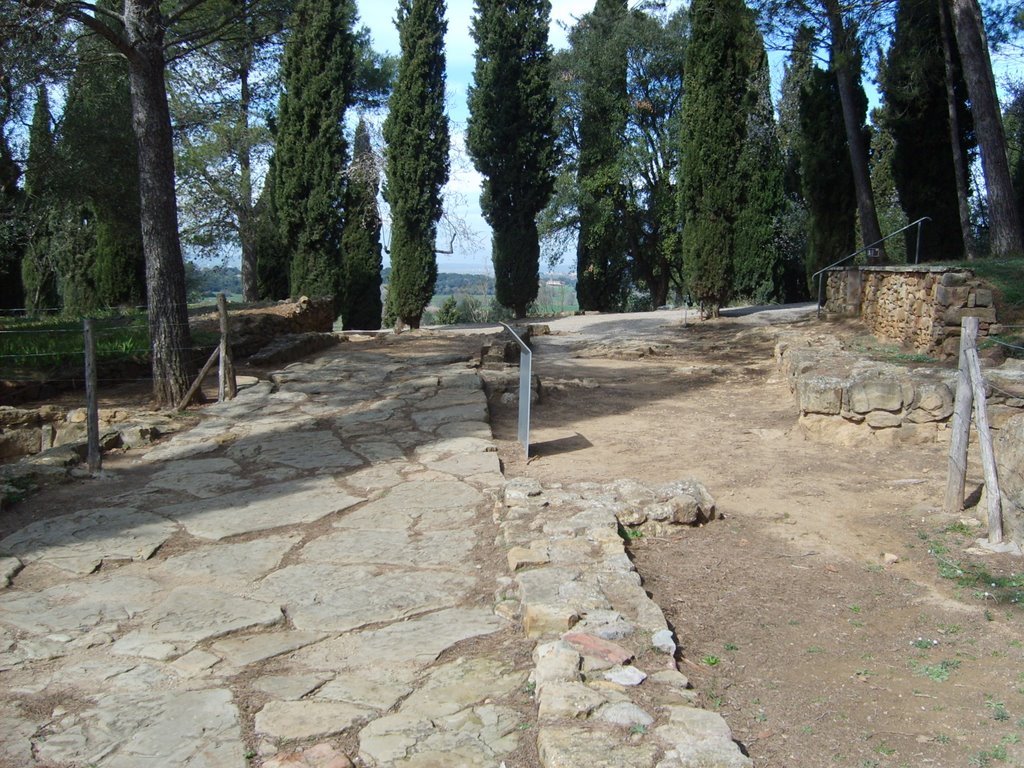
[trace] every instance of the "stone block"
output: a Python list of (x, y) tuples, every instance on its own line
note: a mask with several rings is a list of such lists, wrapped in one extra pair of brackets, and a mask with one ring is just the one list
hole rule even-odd
[(993, 305), (993, 301), (994, 299), (992, 290), (980, 288), (973, 289), (972, 295), (974, 302), (973, 306), (980, 307), (989, 307)]
[(902, 416), (898, 413), (892, 413), (884, 411), (874, 411), (866, 415), (865, 421), (868, 426), (874, 429), (883, 429), (899, 427), (902, 423)]
[(903, 405), (903, 389), (901, 383), (898, 379), (882, 375), (873, 374), (853, 380), (848, 390), (849, 406), (854, 413), (867, 414), (873, 411), (883, 411), (896, 412), (900, 411)]
[(970, 294), (970, 290), (967, 286), (948, 287), (941, 285), (936, 289), (936, 303), (943, 307), (964, 307)]
[(948, 287), (961, 286), (966, 285), (969, 276), (969, 272), (947, 272), (942, 275), (941, 282), (941, 286)]
[(550, 562), (550, 558), (546, 550), (541, 548), (513, 547), (507, 554), (507, 559), (509, 570), (514, 572), (532, 565), (542, 565)]
[(917, 385), (916, 396), (907, 415), (907, 420), (916, 423), (937, 422), (944, 421), (952, 415), (954, 403), (954, 397), (948, 386), (943, 383), (924, 382)]
[(539, 696), (538, 717), (542, 720), (557, 718), (585, 718), (607, 701), (606, 696), (580, 682), (550, 682), (543, 686)]
[(978, 317), (980, 322), (992, 323), (996, 322), (996, 315), (994, 307), (976, 307), (972, 308), (964, 307), (949, 307), (943, 314), (944, 321), (947, 325), (960, 326), (961, 320), (965, 317)]
[(523, 612), (523, 628), (527, 637), (534, 638), (555, 634), (560, 634), (572, 628), (579, 620), (579, 614), (570, 605), (562, 603), (554, 604), (532, 604), (524, 605)]
[(811, 376), (802, 378), (797, 383), (796, 392), (800, 410), (803, 414), (812, 413), (835, 415), (839, 413), (842, 405), (843, 387), (844, 382), (840, 378), (825, 376)]

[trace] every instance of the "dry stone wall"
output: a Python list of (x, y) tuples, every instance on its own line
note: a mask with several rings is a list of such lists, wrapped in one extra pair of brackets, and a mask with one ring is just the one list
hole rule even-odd
[(967, 270), (947, 267), (915, 266), (857, 267), (832, 270), (828, 273), (826, 291), (826, 310), (832, 315), (860, 317), (875, 337), (903, 345), (923, 354), (947, 358), (958, 355), (961, 319), (966, 316), (978, 316), (981, 336), (999, 332), (992, 291)]
[[(829, 335), (782, 334), (776, 346), (775, 353), (777, 363), (787, 379), (798, 404), (802, 426), (831, 439), (852, 440), (866, 437), (907, 442), (927, 442), (946, 439), (945, 430), (953, 411), (956, 369), (937, 367), (914, 368), (864, 359), (845, 350), (839, 340)], [(1001, 429), (1012, 417), (1024, 412), (1024, 361), (1010, 359), (998, 367), (985, 369), (989, 421), (994, 429)]]

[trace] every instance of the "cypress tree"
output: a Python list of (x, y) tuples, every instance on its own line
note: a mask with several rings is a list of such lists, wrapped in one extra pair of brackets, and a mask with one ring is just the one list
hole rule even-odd
[[(911, 221), (927, 216), (932, 218), (921, 231), (921, 254), (928, 260), (960, 259), (964, 251), (959, 223), (955, 171), (952, 154), (946, 86), (946, 77), (938, 3), (934, 0), (899, 0), (893, 42), (878, 75), (886, 103), (880, 119), (895, 141), (892, 162), (893, 175), (906, 216)], [(962, 135), (957, 150), (965, 155), (973, 144), (967, 132), (971, 130), (970, 114), (963, 98), (967, 88), (959, 76), (954, 84), (954, 93), (959, 95), (957, 106)], [(909, 248), (917, 244), (910, 237)]]
[(26, 308), (31, 312), (54, 308), (59, 304), (56, 262), (51, 241), (59, 218), (55, 197), (55, 185), (57, 174), (56, 150), (52, 126), (53, 122), (46, 87), (41, 85), (37, 91), (37, 97), (29, 133), (29, 149), (24, 192), (31, 220), (29, 241), (21, 266), (21, 277), (24, 288)]
[(471, 32), (477, 45), (474, 80), (469, 90), (469, 116), (467, 146), (477, 170), (484, 176), (480, 207), (493, 232), (492, 249), (497, 301), (522, 317), (538, 293), (540, 249), (536, 218), (551, 197), (557, 160), (553, 127), (554, 101), (550, 86), (551, 52), (547, 41), (551, 3), (547, 0), (476, 0)]
[(346, 110), (351, 103), (355, 65), (353, 28), (356, 14), (353, 0), (298, 0), (281, 64), (284, 90), (279, 103), (274, 166), (274, 192), (281, 235), (288, 250), (290, 265), (290, 295), (337, 296), (341, 288), (341, 242), (344, 195), (344, 173), (347, 159), (343, 123)]
[(748, 30), (751, 57), (748, 101), (750, 108), (746, 121), (745, 136), (737, 168), (742, 185), (741, 206), (736, 215), (733, 292), (758, 304), (784, 301), (784, 279), (785, 267), (782, 253), (776, 241), (776, 231), (785, 208), (784, 167), (771, 99), (768, 60), (761, 36), (751, 22)]
[(400, 40), (400, 59), (397, 77), (389, 103), (389, 112), (384, 124), (384, 137), (387, 145), (385, 197), (391, 208), (392, 222), (391, 245), (391, 272), (388, 293), (388, 314), (412, 328), (419, 327), (423, 311), (432, 297), (437, 274), (435, 246), (437, 224), (442, 214), (442, 190), (449, 173), (449, 140), (448, 119), (444, 112), (445, 70), (444, 35), (446, 31), (444, 0), (399, 0), (396, 22)]
[(743, 205), (744, 186), (738, 168), (751, 107), (751, 14), (740, 0), (695, 0), (691, 6), (691, 39), (687, 50), (682, 115), (681, 205), (684, 222), (682, 241), (683, 261), (687, 286), (692, 296), (710, 316), (715, 316), (731, 295), (736, 247), (736, 219)]
[(83, 309), (120, 304), (138, 305), (145, 300), (145, 263), (141, 235), (137, 149), (132, 129), (127, 64), (123, 58), (110, 56), (105, 42), (93, 34), (80, 39), (77, 49), (78, 64), (69, 85), (58, 149), (62, 171), (61, 198), (85, 213), (76, 217), (76, 226), (86, 219), (90, 233), (83, 233), (90, 247), (81, 256), (78, 270), (70, 269), (62, 277), (65, 305), (71, 293), (78, 297), (72, 302)]
[(377, 204), (380, 181), (366, 123), (361, 117), (356, 128), (353, 145), (353, 158), (349, 167), (345, 225), (343, 235), (343, 290), (341, 315), (345, 329), (375, 330), (381, 328), (382, 312), (381, 287), (382, 254), (380, 241), (381, 231), (381, 220)]
[(834, 73), (814, 67), (800, 94), (801, 156), (801, 175), (809, 216), (807, 271), (808, 281), (813, 273), (856, 249), (856, 197), (845, 133), (838, 84)]
[(288, 250), (282, 235), (276, 199), (276, 155), (271, 155), (263, 188), (254, 208), (253, 234), (257, 277), (257, 290), (259, 298), (279, 300), (289, 297), (289, 263)]
[(1008, 156), (1018, 209), (1022, 221), (1024, 221), (1024, 84), (1018, 84), (1013, 98), (1005, 110), (1003, 117), (1007, 136)]
[(628, 109), (626, 44), (621, 31), (628, 12), (626, 0), (597, 0), (594, 11), (582, 20), (574, 47), (580, 51), (580, 85), (579, 151), (577, 171), (579, 225), (577, 248), (577, 298), (580, 309), (605, 311), (617, 309), (623, 304), (628, 287), (627, 243), (625, 222), (626, 192), (622, 183), (622, 167)]
[(25, 299), (21, 278), (21, 269), (24, 252), (23, 213), (23, 195), (17, 184), (21, 174), (20, 168), (15, 161), (6, 137), (0, 125), (0, 308), (6, 309), (23, 308)]

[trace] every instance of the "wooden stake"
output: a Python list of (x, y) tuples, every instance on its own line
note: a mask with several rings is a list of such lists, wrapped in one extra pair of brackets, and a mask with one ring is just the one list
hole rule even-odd
[[(966, 349), (975, 345), (978, 326), (977, 318), (962, 318), (960, 348), (954, 411), (951, 421), (952, 434), (950, 444), (948, 467), (948, 475), (944, 509), (948, 514), (958, 514), (963, 508), (971, 415), (973, 396)], [(974, 320), (973, 326), (967, 321)]]
[(92, 318), (83, 318), (83, 327), (87, 420), (87, 465), (90, 472), (94, 473), (101, 469), (102, 461), (99, 439), (96, 354), (95, 338)]
[(229, 328), (226, 296), (222, 291), (217, 297), (220, 325), (220, 346), (219, 350), (220, 358), (218, 381), (218, 401), (222, 402), (226, 399), (234, 399), (237, 392), (237, 387), (231, 349), (229, 341)]
[(965, 327), (968, 320), (972, 321), (974, 344), (966, 349), (967, 362), (973, 391), (975, 418), (983, 465), (988, 511), (988, 540), (990, 544), (998, 544), (1003, 542), (1001, 499), (991, 433), (987, 416), (985, 384), (980, 365), (976, 343), (978, 318), (964, 318)]
[(188, 391), (176, 407), (176, 410), (183, 410), (191, 401), (200, 388), (203, 381), (220, 355), (220, 347), (214, 349), (209, 358), (199, 373)]

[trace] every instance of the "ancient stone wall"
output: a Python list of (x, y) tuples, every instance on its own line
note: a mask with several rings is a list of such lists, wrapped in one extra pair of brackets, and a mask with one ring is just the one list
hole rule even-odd
[(857, 267), (830, 270), (827, 277), (825, 310), (834, 315), (861, 317), (875, 338), (900, 344), (923, 354), (946, 358), (958, 355), (961, 319), (966, 316), (979, 317), (981, 337), (998, 331), (992, 291), (967, 270), (946, 266), (914, 266)]
[[(798, 405), (802, 426), (829, 439), (854, 441), (865, 437), (914, 443), (946, 439), (946, 425), (952, 415), (957, 372), (953, 368), (930, 367), (908, 368), (900, 365), (868, 360), (845, 350), (837, 339), (827, 334), (809, 338), (798, 334), (790, 336), (781, 334), (775, 351), (777, 363), (787, 378)], [(1000, 429), (1013, 417), (1024, 412), (1024, 363), (1010, 358), (1000, 366), (985, 368), (988, 419), (993, 429)]]

